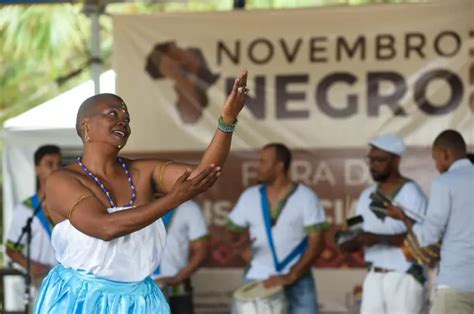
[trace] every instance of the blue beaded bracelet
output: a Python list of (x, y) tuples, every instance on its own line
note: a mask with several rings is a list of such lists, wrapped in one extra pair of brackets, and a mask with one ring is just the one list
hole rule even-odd
[(226, 123), (224, 122), (222, 117), (219, 117), (218, 122), (218, 129), (225, 133), (232, 133), (234, 130), (237, 124), (238, 120), (236, 118), (233, 123)]

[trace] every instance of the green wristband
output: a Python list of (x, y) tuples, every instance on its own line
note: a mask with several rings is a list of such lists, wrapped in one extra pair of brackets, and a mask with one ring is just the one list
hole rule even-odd
[(224, 122), (222, 117), (219, 117), (218, 122), (218, 129), (225, 133), (232, 133), (234, 130), (238, 122), (238, 121), (236, 118), (234, 122), (229, 124)]

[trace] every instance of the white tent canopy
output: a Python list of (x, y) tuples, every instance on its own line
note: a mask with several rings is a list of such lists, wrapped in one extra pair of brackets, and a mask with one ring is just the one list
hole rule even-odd
[[(47, 144), (55, 144), (67, 150), (80, 150), (81, 142), (75, 131), (75, 123), (77, 111), (82, 101), (94, 94), (94, 82), (90, 80), (26, 112), (8, 120), (4, 124), (4, 130), (3, 137), (4, 141), (3, 162), (3, 210), (4, 232), (7, 232), (15, 204), (33, 194), (35, 190), (35, 180), (33, 154), (39, 146)], [(101, 74), (101, 92), (115, 93), (115, 73), (111, 70)]]

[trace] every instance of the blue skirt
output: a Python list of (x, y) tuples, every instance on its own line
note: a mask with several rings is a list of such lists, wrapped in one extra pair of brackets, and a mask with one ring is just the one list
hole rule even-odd
[(147, 277), (144, 281), (138, 282), (124, 282), (112, 281), (89, 274), (83, 271), (78, 271), (67, 268), (61, 265), (56, 265), (43, 281), (35, 306), (34, 313), (40, 314), (49, 313), (66, 313), (103, 314), (107, 313), (114, 314), (120, 313), (147, 314), (151, 313), (162, 314), (170, 314), (170, 309), (164, 296), (158, 287), (151, 278)]

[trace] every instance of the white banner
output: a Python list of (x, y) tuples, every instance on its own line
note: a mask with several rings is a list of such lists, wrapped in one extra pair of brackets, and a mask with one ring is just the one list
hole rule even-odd
[(133, 133), (128, 150), (143, 152), (197, 150), (204, 149), (213, 133), (229, 86), (240, 69), (247, 68), (249, 73), (250, 100), (240, 119), (234, 148), (258, 148), (271, 140), (290, 144), (294, 148), (340, 148), (365, 146), (369, 139), (382, 132), (396, 132), (410, 145), (429, 146), (441, 129), (452, 128), (461, 131), (469, 143), (474, 143), (472, 128), (474, 101), (472, 87), (474, 76), (473, 1), (446, 1), (442, 3), (330, 7), (317, 9), (184, 14), (114, 16), (114, 67), (117, 72), (117, 90), (130, 106)]

